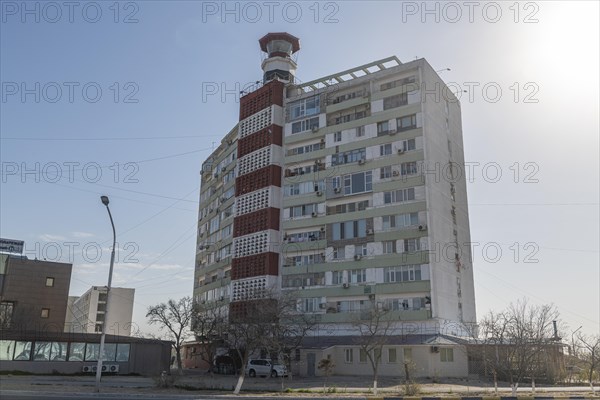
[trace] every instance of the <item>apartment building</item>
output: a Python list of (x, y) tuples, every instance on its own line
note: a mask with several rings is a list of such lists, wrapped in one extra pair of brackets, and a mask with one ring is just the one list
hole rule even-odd
[(463, 148), (460, 103), (424, 58), (404, 63), (393, 56), (303, 83), (295, 77), (298, 39), (286, 33), (270, 33), (258, 41), (265, 55), (262, 65), (264, 81), (241, 96), (239, 122), (224, 138), (218, 148), (203, 162), (194, 289), (195, 301), (213, 303), (228, 308), (231, 318), (243, 317), (281, 290), (296, 294), (298, 312), (313, 314), (321, 324), (315, 334), (346, 339), (357, 333), (353, 325), (362, 312), (375, 307), (388, 310), (395, 322), (397, 335), (459, 335), (476, 322), (475, 303)]
[(101, 333), (103, 324), (106, 324), (107, 328), (106, 332), (112, 335), (121, 336), (130, 336), (132, 331), (132, 318), (135, 289), (129, 288), (112, 287), (110, 290), (110, 309), (107, 317), (106, 312), (107, 299), (108, 297), (106, 287), (93, 286), (80, 296), (69, 296), (66, 321), (64, 331), (66, 332), (83, 333)]

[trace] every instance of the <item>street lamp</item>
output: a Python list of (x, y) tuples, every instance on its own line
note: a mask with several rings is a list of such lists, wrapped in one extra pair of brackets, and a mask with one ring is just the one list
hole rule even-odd
[(110, 295), (109, 295), (111, 287), (112, 277), (115, 256), (116, 238), (116, 232), (112, 216), (109, 207), (109, 198), (106, 196), (101, 196), (102, 204), (106, 206), (110, 220), (113, 232), (113, 243), (110, 262), (108, 281), (106, 293), (106, 305), (104, 315), (104, 320), (102, 324), (101, 339), (97, 363), (96, 378), (96, 392), (99, 392), (102, 372), (102, 358), (104, 353), (106, 330), (106, 326), (108, 319), (109, 305)]

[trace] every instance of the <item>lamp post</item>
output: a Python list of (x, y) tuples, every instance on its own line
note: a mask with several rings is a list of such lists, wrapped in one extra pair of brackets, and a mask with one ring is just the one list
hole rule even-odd
[(113, 243), (110, 262), (108, 281), (106, 293), (106, 304), (104, 316), (104, 320), (102, 324), (101, 338), (97, 363), (96, 378), (96, 387), (95, 385), (96, 392), (99, 392), (102, 372), (102, 359), (104, 352), (107, 320), (109, 309), (109, 303), (113, 269), (115, 256), (116, 238), (116, 232), (112, 216), (109, 207), (109, 200), (107, 196), (101, 196), (101, 201), (106, 207), (110, 220), (113, 232)]

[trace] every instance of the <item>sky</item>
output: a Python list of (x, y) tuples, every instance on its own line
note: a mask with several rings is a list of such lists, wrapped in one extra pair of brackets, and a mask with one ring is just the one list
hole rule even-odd
[(0, 161), (2, 168), (0, 196), (0, 237), (24, 240), (27, 257), (74, 263), (69, 295), (80, 295), (92, 285), (106, 286), (112, 236), (110, 221), (99, 195), (108, 195), (117, 233), (117, 256), (112, 286), (135, 287), (134, 322), (142, 332), (153, 332), (144, 319), (148, 306), (192, 294), (201, 163), (238, 121), (240, 89), (262, 77), (259, 38), (269, 32), (287, 31), (300, 39), (297, 78), (304, 82), (394, 55), (404, 62), (424, 57), (460, 97), (468, 190), (471, 238), (475, 242), (473, 267), (478, 318), (526, 296), (533, 304), (555, 304), (570, 334), (580, 327), (586, 333), (600, 333), (599, 202), (599, 2), (477, 2), (345, 1), (325, 2), (75, 1), (71, 2), (1, 1), (0, 37)]

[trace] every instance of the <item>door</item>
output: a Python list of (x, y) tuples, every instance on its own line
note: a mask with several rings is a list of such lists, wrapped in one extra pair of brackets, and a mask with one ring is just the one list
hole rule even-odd
[(314, 353), (307, 353), (307, 376), (312, 377), (316, 376), (315, 375), (315, 370), (316, 354)]

